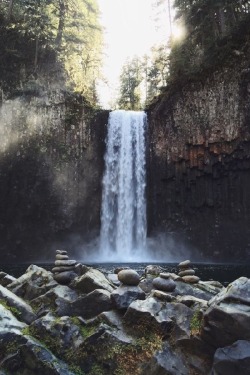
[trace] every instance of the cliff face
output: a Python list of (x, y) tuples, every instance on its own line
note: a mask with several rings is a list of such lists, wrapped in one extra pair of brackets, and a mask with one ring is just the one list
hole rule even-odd
[(37, 97), (33, 93), (11, 100), (4, 101), (0, 108), (0, 197), (0, 234), (1, 242), (0, 247), (1, 261), (6, 262), (15, 260), (19, 261), (40, 260), (46, 261), (52, 258), (56, 246), (60, 246), (68, 240), (68, 248), (74, 242), (74, 247), (79, 240), (79, 245), (92, 237), (99, 228), (101, 196), (101, 183), (103, 171), (103, 156), (105, 145), (106, 126), (108, 118), (108, 112), (94, 112), (90, 110), (80, 97), (58, 89), (41, 93)]
[(240, 55), (237, 62), (202, 79), (187, 83), (181, 87), (176, 88), (167, 94), (153, 107), (148, 111), (149, 125), (148, 205), (149, 219), (149, 232), (159, 230), (181, 236), (186, 243), (198, 249), (198, 260), (231, 261), (239, 261), (250, 260), (250, 76), (249, 59), (244, 62)]

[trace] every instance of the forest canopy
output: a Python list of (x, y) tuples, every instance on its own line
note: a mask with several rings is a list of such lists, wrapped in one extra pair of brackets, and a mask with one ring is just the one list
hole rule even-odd
[(0, 60), (0, 85), (3, 91), (12, 91), (20, 88), (25, 89), (39, 85), (40, 81), (46, 77), (49, 82), (58, 83), (62, 88), (62, 84), (69, 89), (79, 92), (92, 102), (96, 101), (95, 84), (100, 74), (102, 47), (102, 31), (99, 21), (99, 12), (97, 0), (3, 0), (0, 4), (0, 22), (1, 26), (0, 47), (1, 51)]

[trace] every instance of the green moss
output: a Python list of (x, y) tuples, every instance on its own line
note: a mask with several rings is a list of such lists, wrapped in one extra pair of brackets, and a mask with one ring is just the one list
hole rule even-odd
[(190, 327), (191, 335), (196, 335), (200, 333), (203, 321), (203, 315), (201, 311), (200, 310), (196, 310), (190, 322)]
[(0, 304), (3, 306), (13, 314), (16, 318), (20, 318), (21, 313), (16, 307), (10, 306), (9, 306), (7, 302), (3, 300), (0, 300)]

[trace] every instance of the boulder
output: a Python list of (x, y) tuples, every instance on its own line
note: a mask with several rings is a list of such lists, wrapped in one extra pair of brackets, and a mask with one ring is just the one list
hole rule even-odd
[(65, 299), (59, 298), (56, 300), (57, 308), (56, 312), (60, 316), (80, 316), (86, 319), (90, 319), (95, 317), (102, 312), (110, 310), (114, 307), (111, 299), (110, 294), (107, 290), (101, 289), (95, 289), (95, 290), (86, 295), (80, 297), (76, 300), (72, 302), (65, 301)]
[(4, 286), (5, 287), (10, 284), (16, 280), (16, 278), (4, 272), (0, 272), (0, 285)]
[(214, 297), (215, 293), (211, 293), (213, 292), (207, 290), (203, 290), (199, 287), (199, 283), (195, 284), (189, 284), (182, 281), (175, 280), (176, 285), (176, 289), (175, 287), (174, 295), (187, 295), (202, 299), (208, 301), (213, 297)]
[(28, 326), (25, 323), (21, 322), (15, 317), (11, 311), (0, 303), (0, 332), (5, 331), (9, 331), (9, 332), (13, 331), (20, 330)]
[(217, 304), (221, 302), (229, 302), (240, 303), (248, 305), (250, 305), (250, 279), (249, 279), (245, 277), (240, 277), (228, 285), (227, 288), (223, 288), (216, 296), (209, 301), (209, 305)]
[(161, 351), (156, 352), (152, 359), (143, 367), (143, 374), (152, 375), (189, 375), (190, 371), (185, 362), (184, 356), (177, 352), (172, 350), (168, 343), (166, 342), (163, 347)]
[(118, 272), (118, 279), (122, 284), (132, 286), (136, 286), (138, 285), (140, 281), (140, 277), (138, 273), (134, 270), (130, 269), (125, 269)]
[(127, 309), (128, 307), (133, 301), (138, 300), (144, 300), (145, 298), (145, 293), (140, 287), (136, 286), (129, 286), (121, 284), (116, 290), (114, 290), (111, 294), (111, 298), (114, 303), (115, 307), (119, 310)]
[(34, 265), (30, 265), (24, 274), (8, 285), (8, 289), (9, 289), (14, 293), (20, 297), (24, 298), (26, 300), (31, 300), (45, 293), (50, 289), (54, 287), (54, 286), (58, 284), (54, 281), (52, 273), (42, 268)]
[(249, 375), (250, 371), (250, 341), (238, 340), (230, 346), (222, 348), (217, 349), (214, 355), (214, 359), (212, 371), (212, 375), (233, 375), (237, 374), (242, 375)]
[(114, 273), (110, 274), (110, 272), (107, 276), (108, 281), (109, 281), (113, 284), (117, 286), (118, 286), (122, 283), (118, 280), (118, 278), (117, 274)]
[(76, 277), (73, 281), (71, 285), (78, 290), (83, 293), (89, 293), (95, 290), (96, 289), (104, 289), (110, 292), (114, 291), (114, 287), (111, 282), (110, 283), (104, 275), (104, 274), (99, 271), (99, 270), (91, 268), (86, 273), (81, 276)]
[(6, 303), (6, 304), (15, 315), (20, 320), (28, 324), (29, 324), (34, 320), (36, 319), (36, 315), (30, 305), (29, 305), (19, 297), (4, 287), (0, 285), (0, 300), (3, 299)]

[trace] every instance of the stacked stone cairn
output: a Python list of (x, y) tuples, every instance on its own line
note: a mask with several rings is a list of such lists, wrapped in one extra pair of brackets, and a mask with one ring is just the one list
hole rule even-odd
[(126, 310), (130, 304), (134, 301), (139, 299), (144, 301), (145, 297), (145, 293), (138, 285), (140, 281), (140, 276), (135, 270), (131, 269), (121, 269), (117, 274), (118, 279), (120, 283), (119, 287), (111, 293), (111, 298), (113, 302), (118, 310)]
[(171, 274), (169, 273), (160, 273), (159, 276), (153, 279), (153, 288), (155, 289), (153, 292), (153, 296), (166, 301), (172, 301), (173, 297), (171, 293), (175, 291), (176, 285), (175, 281), (171, 278)]
[(58, 282), (59, 284), (66, 285), (70, 283), (75, 277), (79, 275), (79, 273), (78, 266), (76, 260), (70, 260), (68, 256), (67, 251), (63, 250), (56, 250), (56, 255), (55, 266), (52, 270), (54, 280)]
[(179, 268), (178, 276), (180, 276), (184, 282), (189, 283), (198, 283), (200, 279), (199, 277), (195, 275), (195, 271), (192, 267), (191, 261), (190, 260), (186, 260), (178, 264), (178, 270)]

